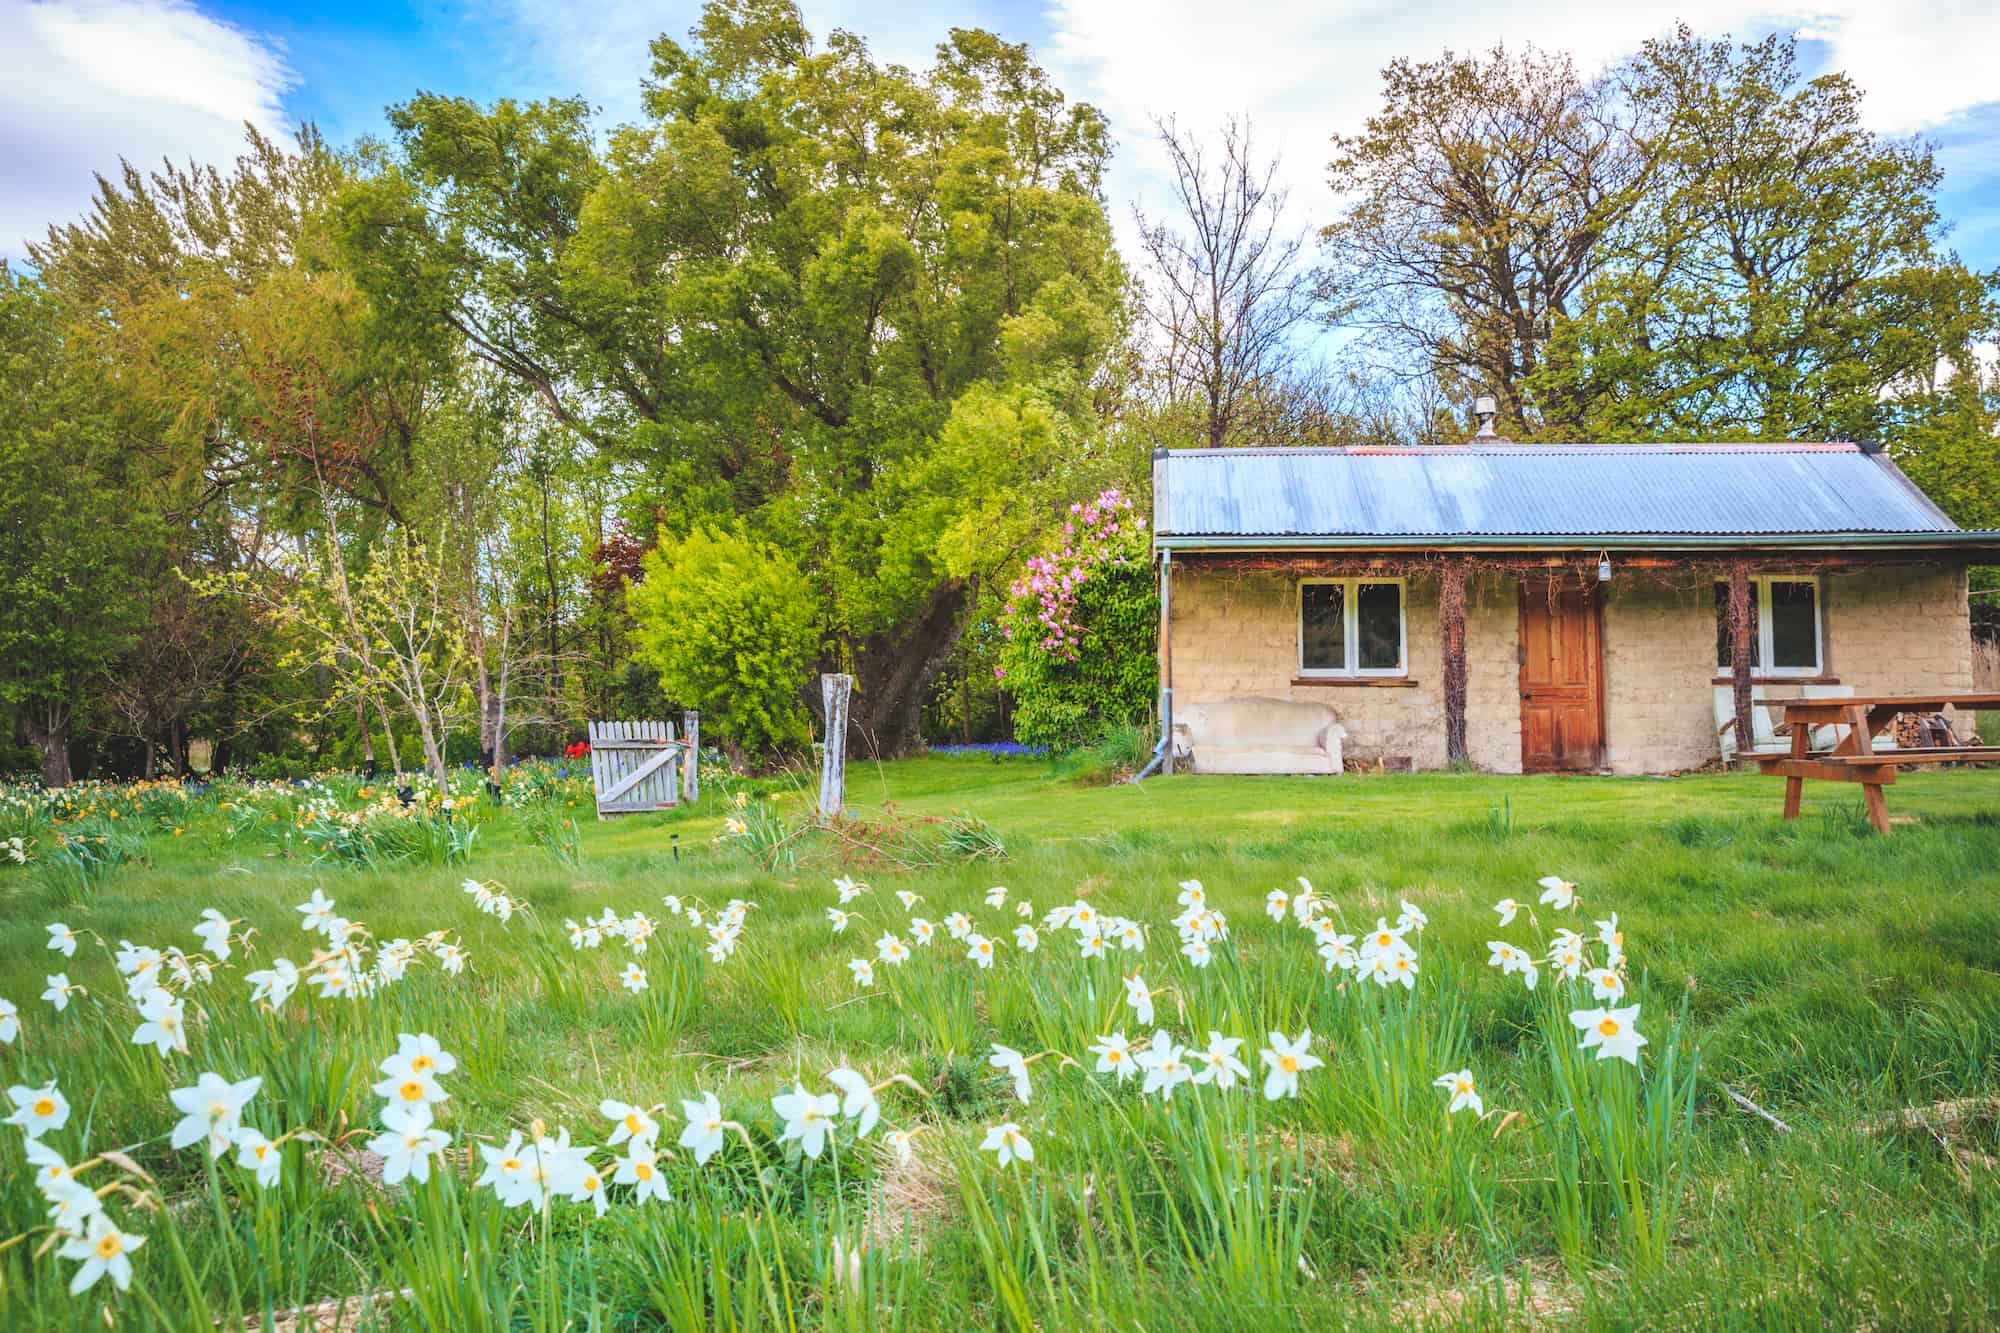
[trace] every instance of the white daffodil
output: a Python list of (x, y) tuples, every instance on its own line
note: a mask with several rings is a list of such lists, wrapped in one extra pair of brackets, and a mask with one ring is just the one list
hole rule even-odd
[(784, 1123), (780, 1138), (780, 1142), (797, 1141), (808, 1158), (816, 1160), (824, 1150), (839, 1110), (840, 1098), (834, 1094), (812, 1094), (796, 1083), (794, 1091), (772, 1098), (772, 1107)]
[(1194, 879), (1180, 882), (1177, 901), (1181, 906), (1198, 909), (1205, 905), (1206, 899), (1205, 889), (1201, 881)]
[(991, 969), (994, 959), (994, 946), (992, 941), (983, 935), (975, 932), (966, 934), (964, 941), (968, 946), (967, 959), (983, 969)]
[(724, 1146), (724, 1120), (715, 1094), (704, 1092), (699, 1100), (683, 1100), (682, 1105), (684, 1116), (687, 1122), (678, 1140), (679, 1146), (691, 1150), (697, 1165), (703, 1165)]
[(916, 1130), (895, 1130), (888, 1134), (885, 1141), (895, 1154), (898, 1162), (907, 1165), (912, 1159)]
[(591, 1202), (596, 1216), (602, 1218), (608, 1210), (609, 1204), (605, 1178), (602, 1173), (589, 1163), (586, 1156), (579, 1164), (581, 1169), (569, 1173), (567, 1195), (571, 1202)]
[(71, 986), (65, 973), (45, 975), (46, 987), (41, 998), (54, 1006), (58, 1012), (65, 1010), (69, 1002), (70, 993), (76, 988)]
[(872, 961), (865, 959), (858, 958), (849, 960), (847, 965), (855, 987), (864, 989), (874, 985), (874, 973)]
[(1536, 989), (1539, 977), (1539, 972), (1532, 959), (1523, 961), (1520, 971), (1523, 977), (1526, 989), (1532, 992)]
[(392, 1079), (412, 1075), (448, 1076), (457, 1069), (456, 1057), (443, 1049), (436, 1038), (427, 1033), (411, 1034), (401, 1032), (398, 1036), (398, 1050), (379, 1064), (380, 1072)]
[(69, 1176), (42, 1181), (42, 1194), (47, 1205), (46, 1214), (54, 1230), (72, 1238), (83, 1235), (89, 1218), (104, 1212), (103, 1203), (89, 1187)]
[(1015, 927), (1013, 933), (1016, 946), (1026, 953), (1033, 953), (1038, 949), (1039, 935), (1034, 925), (1025, 923)]
[(1143, 1026), (1151, 1027), (1155, 1019), (1151, 993), (1137, 971), (1124, 979), (1127, 1004), (1134, 1009), (1138, 1022)]
[(1249, 1070), (1237, 1056), (1244, 1039), (1226, 1036), (1211, 1029), (1209, 1045), (1195, 1055), (1192, 1061), (1195, 1067), (1194, 1080), (1196, 1084), (1212, 1083), (1221, 1091), (1232, 1091), (1238, 1078), (1248, 1078)]
[(852, 901), (862, 893), (867, 892), (869, 885), (844, 876), (833, 880), (840, 903), (844, 905)]
[(1003, 886), (994, 886), (985, 893), (985, 903), (989, 909), (998, 909), (1004, 905), (1008, 892), (1007, 888)]
[(1489, 955), (1488, 966), (1501, 968), (1503, 975), (1519, 970), (1526, 957), (1519, 949), (1504, 941), (1488, 941)]
[(626, 964), (620, 974), (620, 985), (630, 993), (637, 994), (649, 988), (649, 983), (645, 969), (635, 962)]
[(1015, 1095), (1024, 1104), (1030, 1101), (1032, 1089), (1025, 1058), (1018, 1050), (994, 1042), (988, 1064), (1010, 1075), (1013, 1081)]
[(856, 1122), (858, 1136), (865, 1138), (879, 1121), (881, 1111), (873, 1089), (861, 1073), (843, 1065), (829, 1072), (827, 1078), (843, 1095), (840, 1109), (842, 1114)]
[(1288, 1038), (1284, 1033), (1274, 1031), (1268, 1034), (1269, 1046), (1260, 1050), (1260, 1058), (1267, 1071), (1262, 1091), (1265, 1099), (1270, 1101), (1297, 1096), (1299, 1074), (1321, 1066), (1324, 1061), (1310, 1052), (1311, 1033), (1308, 1028), (1295, 1039)]
[(1042, 920), (1042, 928), (1049, 930), (1058, 930), (1071, 923), (1075, 908), (1069, 905), (1059, 905), (1045, 914)]
[(435, 1106), (449, 1099), (449, 1094), (438, 1085), (433, 1072), (405, 1069), (372, 1085), (372, 1090), (387, 1103), (382, 1114), (384, 1123), (396, 1128), (426, 1126), (430, 1123)]
[(296, 909), (302, 916), (301, 928), (310, 931), (321, 931), (331, 921), (335, 919), (335, 903), (326, 897), (320, 888), (315, 888), (308, 902), (297, 905)]
[(17, 1040), (19, 1033), (19, 1022), (17, 1005), (10, 1001), (0, 997), (0, 1044), (8, 1044)]
[(904, 911), (910, 911), (922, 896), (906, 889), (897, 890), (895, 894)]
[(8, 1089), (8, 1097), (14, 1109), (4, 1122), (20, 1129), (28, 1139), (38, 1139), (46, 1132), (63, 1129), (70, 1115), (70, 1106), (55, 1081), (38, 1088), (16, 1085)]
[(1180, 951), (1195, 968), (1207, 968), (1212, 960), (1212, 950), (1208, 939), (1198, 937), (1187, 940), (1181, 947)]
[(78, 946), (78, 934), (65, 924), (59, 922), (50, 924), (46, 928), (48, 936), (47, 948), (61, 952), (67, 958), (74, 956)]
[(98, 1211), (89, 1216), (85, 1235), (67, 1241), (58, 1252), (61, 1258), (81, 1261), (81, 1266), (72, 1279), (69, 1289), (71, 1296), (81, 1294), (108, 1273), (114, 1286), (121, 1292), (129, 1289), (132, 1270), (129, 1254), (144, 1244), (145, 1236), (121, 1232), (105, 1213)]
[(931, 944), (934, 938), (936, 928), (934, 923), (922, 918), (912, 918), (910, 922), (910, 930), (915, 943), (920, 946), (927, 946)]
[(447, 1132), (428, 1126), (420, 1128), (414, 1127), (387, 1131), (369, 1142), (368, 1149), (384, 1159), (382, 1182), (393, 1187), (409, 1178), (423, 1184), (430, 1179), (431, 1160), (449, 1145), (452, 1137)]
[(292, 991), (298, 990), (298, 967), (288, 959), (272, 959), (269, 966), (249, 974), (243, 979), (250, 984), (250, 1004), (262, 1001), (274, 1009), (284, 1009), (284, 1002), (292, 998)]
[(1419, 966), (1415, 957), (1400, 955), (1378, 957), (1374, 962), (1373, 976), (1379, 985), (1386, 986), (1401, 984), (1407, 990), (1413, 990)]
[(1018, 917), (1025, 919), (1032, 919), (1034, 915), (1034, 910), (1031, 902), (1025, 899), (1017, 901), (1015, 908), (1015, 912)]
[(1400, 913), (1397, 923), (1398, 927), (1420, 935), (1428, 924), (1428, 916), (1406, 900), (1400, 900)]
[(185, 1019), (180, 1000), (167, 990), (155, 988), (147, 993), (138, 1008), (143, 1021), (130, 1038), (133, 1044), (152, 1045), (162, 1057), (172, 1051), (186, 1052)]
[(836, 907), (829, 907), (826, 911), (827, 918), (835, 934), (843, 933), (854, 918), (853, 914)]
[(600, 1103), (599, 1112), (614, 1124), (614, 1129), (607, 1142), (607, 1146), (614, 1147), (629, 1140), (651, 1143), (657, 1139), (659, 1125), (644, 1107), (604, 1098)]
[(1623, 1059), (1635, 1066), (1639, 1063), (1639, 1049), (1649, 1043), (1636, 1029), (1640, 1005), (1624, 1007), (1573, 1011), (1569, 1016), (1572, 1023), (1583, 1035), (1578, 1049), (1596, 1049), (1600, 1060), (1611, 1058)]
[(1469, 1108), (1478, 1117), (1484, 1117), (1483, 1101), (1476, 1089), (1474, 1076), (1468, 1068), (1452, 1073), (1447, 1073), (1434, 1080), (1434, 1086), (1448, 1090), (1452, 1094), (1447, 1109), (1447, 1115)]
[(1335, 931), (1328, 936), (1320, 936), (1318, 946), (1318, 954), (1323, 959), (1326, 971), (1331, 972), (1335, 970), (1353, 971), (1358, 968), (1360, 961), (1359, 956), (1354, 947), (1354, 936)]
[(1101, 932), (1101, 918), (1099, 913), (1085, 901), (1079, 899), (1072, 905), (1067, 924), (1081, 936)]
[(1272, 889), (1266, 896), (1265, 903), (1266, 914), (1274, 921), (1282, 922), (1287, 914), (1290, 903), (1290, 896), (1284, 889)]
[(1623, 956), (1623, 934), (1618, 924), (1617, 914), (1613, 912), (1608, 920), (1596, 921), (1599, 941), (1607, 951), (1607, 967), (1616, 968)]
[(1097, 1056), (1096, 1072), (1111, 1073), (1121, 1082), (1137, 1074), (1138, 1068), (1126, 1037), (1122, 1030), (1101, 1038), (1089, 1048), (1089, 1052)]
[(487, 1167), (475, 1183), (477, 1188), (493, 1188), (511, 1207), (511, 1196), (519, 1179), (525, 1170), (523, 1154), (524, 1136), (517, 1130), (512, 1133), (508, 1142), (502, 1146), (480, 1145), (478, 1149)]
[(183, 1115), (172, 1132), (170, 1146), (179, 1151), (206, 1139), (210, 1159), (220, 1157), (239, 1128), (242, 1110), (262, 1085), (261, 1075), (232, 1083), (213, 1072), (203, 1072), (193, 1086), (171, 1090), (168, 1098)]
[(71, 1179), (70, 1167), (61, 1155), (38, 1139), (33, 1137), (24, 1139), (24, 1149), (28, 1163), (35, 1168), (35, 1183), (46, 1195), (56, 1183)]
[(952, 939), (962, 941), (972, 933), (973, 924), (970, 918), (962, 912), (954, 912), (945, 918), (944, 924)]
[(445, 943), (436, 947), (433, 952), (444, 972), (455, 977), (463, 972), (469, 961), (469, 953), (456, 943)]
[(894, 934), (885, 932), (876, 942), (877, 961), (894, 966), (899, 966), (910, 957), (910, 947)]
[(1096, 958), (1105, 956), (1107, 946), (1103, 935), (1093, 931), (1079, 935), (1080, 956), (1084, 958)]
[(1157, 1030), (1150, 1045), (1139, 1050), (1135, 1058), (1144, 1073), (1142, 1096), (1160, 1092), (1164, 1101), (1170, 1101), (1175, 1088), (1192, 1080), (1194, 1071), (1187, 1061), (1183, 1048), (1164, 1030)]
[(1383, 918), (1378, 918), (1376, 928), (1362, 939), (1359, 952), (1360, 958), (1364, 963), (1371, 963), (1378, 958), (1414, 957), (1414, 951), (1404, 938), (1409, 928), (1401, 925), (1393, 927)]
[(1601, 1002), (1611, 1003), (1623, 999), (1625, 995), (1625, 984), (1621, 975), (1610, 967), (1587, 970), (1583, 975), (1593, 988), (1593, 998)]
[(998, 1166), (1004, 1167), (1020, 1162), (1033, 1161), (1032, 1147), (1017, 1123), (1010, 1121), (991, 1128), (981, 1144), (981, 1151), (995, 1152)]
[(635, 1138), (617, 1167), (613, 1179), (617, 1183), (635, 1186), (634, 1201), (640, 1203), (656, 1200), (663, 1203), (670, 1202), (671, 1198), (664, 1175), (659, 1171), (657, 1153), (650, 1141), (641, 1141)]
[(1513, 922), (1520, 908), (1520, 904), (1510, 897), (1501, 899), (1492, 909), (1498, 916), (1498, 923), (1502, 928)]
[(278, 1183), (282, 1166), (282, 1151), (258, 1130), (248, 1127), (238, 1127), (230, 1141), (237, 1150), (237, 1161), (239, 1165), (254, 1172), (257, 1184), (262, 1188), (270, 1188)]
[(1544, 890), (1538, 899), (1540, 903), (1549, 905), (1558, 910), (1569, 910), (1575, 907), (1578, 897), (1575, 885), (1551, 874), (1537, 881), (1538, 885)]
[(1325, 904), (1316, 894), (1308, 880), (1303, 875), (1296, 877), (1298, 892), (1293, 896), (1292, 909), (1295, 922), (1302, 926), (1308, 925), (1314, 917), (1324, 911)]
[(200, 938), (206, 950), (219, 961), (227, 961), (231, 956), (230, 933), (233, 923), (219, 911), (211, 907), (204, 910), (192, 933)]
[(1144, 928), (1139, 922), (1128, 919), (1121, 919), (1115, 924), (1114, 935), (1122, 951), (1133, 952), (1144, 952), (1146, 945), (1146, 938)]

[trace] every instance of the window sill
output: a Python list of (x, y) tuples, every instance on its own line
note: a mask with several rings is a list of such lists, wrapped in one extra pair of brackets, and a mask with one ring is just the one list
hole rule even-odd
[[(1750, 683), (1754, 685), (1837, 685), (1842, 683), (1837, 676), (1807, 674), (1797, 675), (1752, 673)], [(1713, 683), (1720, 685), (1733, 684), (1733, 675), (1725, 671), (1713, 676)]]
[(1405, 676), (1296, 676), (1289, 683), (1294, 687), (1316, 687), (1321, 686), (1338, 687), (1411, 688), (1419, 686), (1418, 680)]

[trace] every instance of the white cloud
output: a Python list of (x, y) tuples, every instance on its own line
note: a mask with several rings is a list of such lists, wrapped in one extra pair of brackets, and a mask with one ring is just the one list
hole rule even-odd
[(9, 34), (8, 73), (0, 88), (0, 255), (20, 257), (28, 239), (40, 239), (50, 222), (76, 218), (86, 209), (95, 188), (93, 172), (115, 176), (121, 156), (144, 169), (164, 159), (230, 162), (242, 151), (244, 122), (281, 134), (287, 125), (280, 101), (294, 80), (279, 50), (253, 34), (204, 14), (186, 0), (0, 0), (0, 26)]
[(1789, 29), (1824, 45), (1830, 67), (1846, 70), (1866, 92), (1865, 115), (1877, 129), (1897, 133), (1943, 125), (1996, 98), (1990, 53), (2000, 41), (2000, 5), (1991, 0), (1947, 0), (1915, 10), (1904, 0), (1631, 0), (1619, 4), (1579, 5), (1572, 0), (1528, 0), (1476, 7), (1425, 0), (1229, 0), (1045, 0), (1051, 37), (1041, 53), (1066, 90), (1105, 109), (1122, 141), (1113, 192), (1158, 206), (1164, 162), (1150, 131), (1150, 117), (1171, 113), (1196, 131), (1209, 131), (1229, 114), (1249, 113), (1266, 153), (1281, 149), (1295, 216), (1321, 222), (1331, 207), (1324, 176), (1330, 134), (1356, 130), (1380, 102), (1379, 70), (1394, 58), (1435, 59), (1444, 49), (1480, 53), (1500, 43), (1569, 52), (1587, 72), (1604, 68), (1682, 20), (1702, 34), (1749, 36)]

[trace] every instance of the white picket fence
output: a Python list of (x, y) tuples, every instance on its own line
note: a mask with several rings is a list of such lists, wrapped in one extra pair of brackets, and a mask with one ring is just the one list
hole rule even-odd
[(652, 720), (591, 722), (587, 727), (598, 816), (673, 808), (682, 799), (694, 800), (699, 794), (698, 770), (699, 714), (691, 711), (684, 715), (684, 733), (677, 738), (674, 723)]

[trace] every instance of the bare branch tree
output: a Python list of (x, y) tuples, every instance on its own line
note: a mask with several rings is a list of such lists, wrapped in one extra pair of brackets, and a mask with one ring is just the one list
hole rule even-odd
[(1157, 375), (1168, 403), (1198, 417), (1202, 443), (1213, 448), (1247, 441), (1255, 424), (1270, 428), (1269, 408), (1290, 401), (1309, 411), (1324, 407), (1324, 385), (1315, 385), (1299, 335), (1314, 316), (1315, 277), (1306, 262), (1308, 235), (1287, 229), (1284, 191), (1276, 185), (1279, 160), (1257, 158), (1249, 120), (1230, 118), (1210, 146), (1168, 118), (1154, 124), (1173, 169), (1178, 217), (1171, 223), (1134, 209), (1148, 266), (1148, 318), (1159, 339)]

